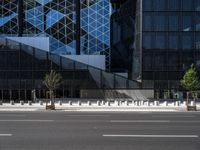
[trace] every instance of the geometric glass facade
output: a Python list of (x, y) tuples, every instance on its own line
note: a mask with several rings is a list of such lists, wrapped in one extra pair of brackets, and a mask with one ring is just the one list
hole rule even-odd
[(180, 80), (183, 76), (185, 72), (191, 64), (194, 64), (198, 71), (200, 71), (200, 0), (144, 0), (140, 2), (140, 7), (142, 7), (141, 20), (142, 24), (141, 41), (140, 49), (142, 57), (142, 67), (141, 72), (143, 83), (143, 88), (155, 88), (155, 97), (160, 98), (173, 98), (178, 91), (182, 89), (180, 85)]
[(108, 0), (83, 0), (79, 1), (75, 0), (14, 0), (11, 2), (7, 0), (1, 0), (0, 3), (0, 34), (7, 34), (7, 36), (17, 36), (19, 35), (25, 37), (49, 37), (50, 41), (50, 51), (55, 53), (70, 54), (77, 54), (77, 47), (79, 50), (78, 54), (95, 55), (106, 55), (106, 64), (109, 65), (109, 61), (110, 35), (110, 4)]

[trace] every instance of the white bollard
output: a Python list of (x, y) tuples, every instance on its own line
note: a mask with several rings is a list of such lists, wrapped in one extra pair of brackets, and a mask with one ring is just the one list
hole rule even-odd
[(89, 101), (87, 102), (88, 106), (91, 106), (91, 101)]
[(186, 106), (187, 105), (186, 101), (183, 101), (183, 106)]
[(175, 106), (180, 106), (180, 101), (176, 101), (175, 104)]
[(101, 105), (100, 101), (97, 101), (97, 106), (100, 106)]
[(105, 101), (102, 101), (101, 104), (103, 107), (105, 105)]
[(166, 101), (165, 100), (163, 104), (165, 105), (163, 106), (168, 106), (168, 102)]
[(72, 105), (72, 101), (70, 101), (67, 103), (71, 106)]
[(110, 101), (107, 101), (107, 106), (110, 106)]
[(62, 101), (59, 101), (58, 103), (61, 107), (62, 105)]
[(39, 101), (39, 105), (43, 105), (43, 101)]
[(20, 101), (20, 105), (24, 105), (24, 101)]
[(13, 105), (14, 105), (14, 101), (10, 101), (10, 104)]
[(150, 101), (147, 101), (146, 104), (148, 106), (150, 106)]
[(29, 106), (32, 105), (32, 101), (28, 101), (28, 104)]
[(136, 106), (140, 106), (140, 101), (136, 101), (135, 104), (136, 102)]
[(195, 106), (195, 102), (193, 101), (191, 101), (191, 106)]
[(115, 102), (115, 106), (120, 106), (120, 102), (116, 100)]
[(154, 106), (159, 106), (159, 101), (154, 101)]
[(81, 106), (81, 101), (78, 101), (78, 106)]

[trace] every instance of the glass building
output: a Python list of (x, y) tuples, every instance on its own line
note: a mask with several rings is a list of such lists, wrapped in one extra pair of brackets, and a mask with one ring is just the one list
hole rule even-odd
[(178, 91), (183, 90), (180, 84), (180, 80), (183, 76), (185, 72), (191, 64), (194, 64), (198, 71), (200, 71), (200, 51), (199, 47), (200, 39), (200, 0), (139, 0), (137, 5), (136, 42), (136, 48), (135, 50), (137, 54), (135, 60), (139, 60), (140, 67), (135, 68), (135, 75), (142, 79), (143, 88), (151, 88), (155, 90), (155, 98), (174, 98), (177, 93), (180, 98), (183, 95)]
[(0, 34), (6, 34), (6, 36), (39, 37), (49, 37), (49, 43), (50, 51), (54, 53), (65, 54), (69, 54), (76, 55), (74, 54), (95, 55), (106, 55), (106, 64), (109, 68), (110, 54), (110, 4), (108, 0), (11, 0), (13, 1), (5, 0), (1, 0), (0, 3)]
[(134, 48), (135, 37), (135, 28), (136, 8), (136, 1), (134, 0), (121, 0), (115, 1), (117, 0), (111, 0), (112, 4), (112, 11), (113, 11), (110, 22), (111, 26), (111, 37), (111, 71), (114, 72), (122, 72), (127, 73), (128, 77), (132, 79), (132, 65)]
[[(109, 0), (11, 0), (1, 0), (0, 3), (0, 100), (31, 100), (34, 92), (39, 99), (46, 97), (46, 89), (43, 84), (43, 80), (46, 73), (52, 69), (62, 74), (63, 82), (60, 88), (56, 90), (56, 98), (101, 97), (118, 97), (125, 94), (116, 93), (116, 89), (137, 89), (141, 86), (138, 82), (131, 80), (119, 75), (104, 71), (110, 68), (110, 22), (111, 6)], [(104, 61), (106, 68), (98, 68), (89, 64), (72, 59), (74, 57), (79, 56), (84, 59), (87, 55), (92, 57), (92, 61), (96, 62), (96, 56), (105, 56)]]

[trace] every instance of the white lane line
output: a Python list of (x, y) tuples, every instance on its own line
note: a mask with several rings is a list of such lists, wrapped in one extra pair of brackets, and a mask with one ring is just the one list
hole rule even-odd
[(68, 117), (110, 117), (110, 115), (65, 115)]
[(200, 136), (196, 135), (126, 135), (112, 134), (105, 134), (101, 136), (106, 137), (125, 137), (140, 138), (197, 138)]
[(171, 121), (167, 120), (112, 120), (109, 122), (114, 123), (168, 123)]
[(159, 116), (155, 115), (151, 117), (156, 118), (194, 118), (196, 116), (163, 116), (157, 115)]
[(0, 117), (26, 117), (26, 115), (17, 115), (5, 114), (0, 114)]
[(55, 120), (0, 120), (0, 122), (53, 122)]
[(0, 137), (5, 137), (12, 136), (12, 134), (0, 134)]

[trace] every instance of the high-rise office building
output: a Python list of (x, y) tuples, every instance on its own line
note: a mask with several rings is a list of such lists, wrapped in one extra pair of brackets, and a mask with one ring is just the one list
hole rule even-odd
[[(180, 80), (183, 76), (185, 72), (191, 64), (194, 64), (198, 71), (200, 71), (199, 65), (200, 57), (199, 45), (200, 39), (200, 27), (199, 29), (200, 21), (200, 0), (138, 0), (137, 11), (136, 48), (136, 52), (139, 59), (140, 64), (140, 73), (138, 73), (138, 77), (142, 79), (143, 88), (151, 88), (155, 90), (155, 97), (162, 98), (172, 98), (178, 94), (181, 98), (180, 90), (183, 90), (180, 84)], [(137, 64), (135, 69), (138, 70)]]

